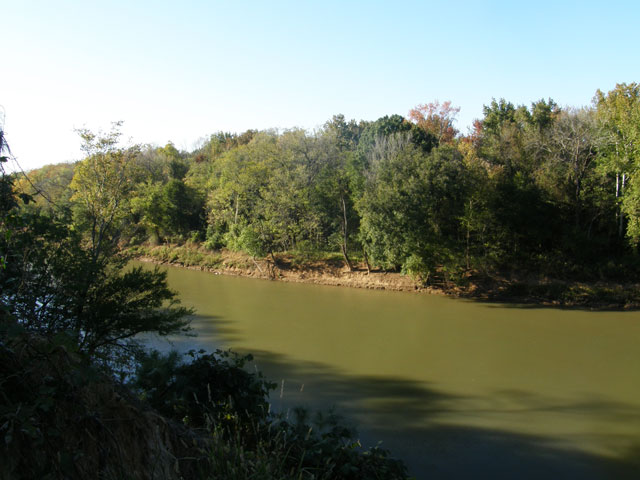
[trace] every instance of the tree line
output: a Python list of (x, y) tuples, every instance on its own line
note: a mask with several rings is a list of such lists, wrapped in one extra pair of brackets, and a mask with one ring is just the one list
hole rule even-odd
[(591, 106), (580, 108), (561, 107), (550, 99), (536, 101), (529, 106), (516, 105), (503, 99), (491, 101), (466, 135), (455, 129), (457, 110), (449, 102), (418, 105), (405, 116), (389, 115), (374, 121), (354, 121), (337, 114), (317, 130), (249, 130), (241, 134), (215, 133), (193, 152), (179, 151), (170, 143), (163, 147), (119, 145), (119, 124), (108, 134), (80, 131), (87, 157), (78, 163), (46, 167), (30, 174), (31, 186), (22, 181), (25, 192), (46, 191), (52, 203), (39, 198), (37, 208), (66, 213), (72, 222), (91, 232), (91, 242), (97, 247), (106, 233), (128, 243), (198, 242), (210, 249), (227, 248), (274, 260), (282, 251), (340, 255), (349, 270), (359, 265), (408, 273), (423, 283), (461, 280), (471, 272), (490, 274), (508, 271), (532, 272), (559, 278), (621, 280), (635, 275), (638, 265), (637, 246), (640, 239), (640, 84), (620, 84), (607, 93), (597, 91)]
[[(259, 478), (307, 479), (408, 478), (406, 467), (381, 447), (361, 448), (354, 429), (338, 415), (313, 414), (299, 407), (290, 414), (270, 410), (269, 393), (276, 386), (244, 364), (253, 358), (226, 351), (163, 354), (150, 350), (139, 335), (143, 333), (164, 336), (188, 331), (192, 310), (181, 306), (175, 292), (168, 288), (165, 271), (127, 266), (130, 257), (121, 245), (139, 230), (176, 235), (191, 231), (200, 221), (198, 214), (197, 201), (197, 190), (183, 182), (188, 169), (172, 149), (166, 149), (168, 178), (161, 168), (158, 184), (137, 173), (148, 150), (120, 147), (117, 127), (106, 135), (80, 131), (87, 158), (73, 166), (46, 167), (33, 176), (35, 182), (49, 181), (49, 193), (41, 192), (44, 203), (38, 205), (35, 197), (18, 189), (16, 176), (6, 173), (5, 164), (15, 160), (0, 126), (0, 479), (164, 478), (168, 479)], [(141, 193), (146, 185), (153, 200), (151, 210)], [(149, 168), (165, 165), (153, 157)]]

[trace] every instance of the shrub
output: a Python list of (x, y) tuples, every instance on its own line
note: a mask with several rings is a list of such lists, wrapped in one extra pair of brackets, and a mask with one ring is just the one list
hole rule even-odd
[(164, 356), (155, 350), (142, 358), (133, 381), (133, 386), (149, 404), (165, 416), (179, 420), (192, 427), (205, 427), (227, 421), (232, 418), (238, 418), (245, 422), (250, 419), (254, 422), (266, 418), (268, 408), (267, 395), (276, 385), (265, 380), (261, 373), (249, 373), (242, 367), (253, 359), (251, 355), (241, 356), (233, 352), (218, 350), (211, 355), (201, 351), (189, 351), (190, 362), (183, 363), (176, 351)]
[(270, 412), (268, 394), (276, 385), (265, 380), (260, 373), (250, 373), (243, 369), (252, 356), (241, 356), (229, 351), (218, 350), (212, 354), (189, 352), (190, 361), (184, 364), (176, 351), (164, 356), (155, 351), (147, 355), (138, 368), (133, 384), (142, 397), (165, 416), (180, 420), (189, 426), (207, 430), (212, 440), (209, 464), (211, 478), (247, 479), (251, 478), (310, 479), (394, 479), (407, 478), (407, 470), (402, 462), (391, 458), (388, 451), (379, 448), (363, 449), (356, 439), (356, 431), (335, 413), (311, 413), (301, 408), (294, 409), (291, 415)]

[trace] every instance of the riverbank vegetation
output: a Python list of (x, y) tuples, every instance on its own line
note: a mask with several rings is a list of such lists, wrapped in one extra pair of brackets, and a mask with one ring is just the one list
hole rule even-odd
[[(610, 300), (622, 307), (638, 304), (635, 294), (640, 262), (637, 249), (640, 238), (640, 140), (640, 85), (622, 83), (608, 93), (597, 91), (591, 106), (582, 108), (561, 107), (549, 98), (526, 106), (493, 99), (467, 134), (455, 130), (456, 109), (449, 102), (418, 105), (405, 117), (393, 115), (370, 121), (348, 120), (338, 114), (313, 133), (299, 129), (215, 133), (192, 152), (179, 151), (173, 146), (118, 146), (118, 126), (104, 136), (81, 130), (88, 157), (77, 163), (48, 166), (17, 180), (18, 186), (36, 200), (29, 208), (67, 213), (70, 222), (84, 222), (82, 210), (99, 209), (117, 227), (120, 243), (158, 254), (155, 245), (169, 250), (166, 261), (215, 268), (223, 251), (244, 253), (255, 267), (259, 260), (271, 263), (265, 276), (274, 276), (280, 258), (294, 259), (301, 264), (340, 257), (345, 272), (366, 271), (398, 272), (410, 276), (417, 288), (430, 287), (488, 298), (556, 302), (563, 304), (604, 304)], [(92, 184), (104, 189), (114, 201), (107, 205), (93, 205)], [(622, 288), (627, 293), (598, 299), (600, 292)], [(578, 296), (575, 288), (559, 288), (568, 284), (583, 284)], [(544, 295), (510, 295), (529, 291)]]
[(129, 223), (129, 180), (127, 166), (139, 152), (115, 147), (117, 135), (98, 136), (81, 131), (88, 158), (75, 167), (67, 209), (63, 204), (64, 195), (48, 197), (46, 206), (34, 205), (34, 196), (15, 190), (15, 177), (5, 174), (3, 166), (12, 156), (0, 128), (0, 349), (0, 479), (165, 479), (255, 478), (310, 479), (407, 478), (406, 466), (381, 449), (360, 447), (354, 430), (336, 415), (315, 415), (298, 409), (289, 414), (270, 411), (268, 395), (275, 385), (245, 367), (250, 358), (227, 352), (191, 352), (187, 358), (148, 351), (139, 339), (140, 334), (170, 335), (188, 331), (190, 310), (183, 307), (167, 285), (164, 271), (127, 267), (129, 258), (120, 247)]

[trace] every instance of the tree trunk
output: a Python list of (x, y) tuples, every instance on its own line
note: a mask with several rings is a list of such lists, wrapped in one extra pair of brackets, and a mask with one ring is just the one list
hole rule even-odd
[(365, 263), (367, 270), (367, 274), (370, 274), (371, 268), (370, 266), (368, 256), (365, 248), (363, 245), (363, 255)]
[(351, 262), (348, 256), (348, 226), (346, 209), (346, 205), (343, 192), (341, 192), (341, 200), (343, 217), (342, 220), (342, 243), (341, 248), (344, 259), (347, 266), (350, 272), (354, 270)]
[[(616, 175), (616, 197), (621, 197), (624, 193), (625, 184), (626, 178), (626, 174), (622, 173), (622, 181), (619, 189), (619, 174)], [(622, 205), (620, 205), (620, 208), (618, 222), (618, 234), (621, 239), (624, 234), (624, 215), (622, 209)]]
[(236, 192), (235, 201), (235, 207), (234, 220), (234, 224), (237, 224), (238, 215), (239, 211), (239, 200), (238, 195)]
[(252, 256), (251, 258), (253, 262), (262, 275), (264, 275), (264, 272), (256, 260), (255, 257)]
[(466, 267), (468, 271), (470, 268), (470, 260), (469, 256), (470, 248), (470, 231), (471, 215), (473, 206), (473, 202), (471, 199), (469, 202), (469, 218), (467, 219), (466, 232), (466, 249), (465, 253), (466, 259)]

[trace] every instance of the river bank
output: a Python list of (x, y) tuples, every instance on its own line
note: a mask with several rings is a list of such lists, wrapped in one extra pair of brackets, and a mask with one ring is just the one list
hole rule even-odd
[(276, 254), (274, 258), (254, 258), (244, 253), (225, 250), (211, 251), (194, 244), (188, 245), (136, 246), (129, 250), (134, 257), (141, 261), (206, 271), (218, 275), (222, 274), (288, 282), (435, 294), (493, 302), (517, 303), (541, 306), (591, 309), (596, 310), (640, 310), (640, 284), (632, 283), (627, 284), (608, 282), (580, 282), (536, 277), (531, 275), (520, 277), (512, 275), (483, 275), (473, 271), (463, 281), (456, 284), (442, 280), (437, 283), (425, 286), (409, 276), (396, 272), (387, 272), (375, 269), (368, 271), (364, 262), (355, 262), (351, 271), (339, 256), (320, 258), (304, 258), (287, 254)]

